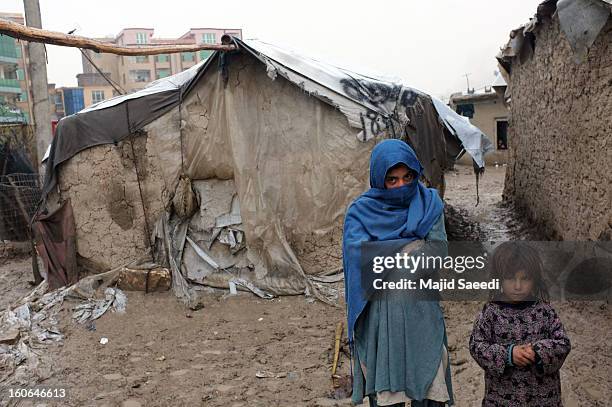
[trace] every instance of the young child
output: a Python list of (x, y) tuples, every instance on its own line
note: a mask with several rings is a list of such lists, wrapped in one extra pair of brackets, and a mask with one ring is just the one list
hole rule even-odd
[(558, 316), (547, 300), (548, 295), (542, 280), (542, 265), (537, 251), (521, 242), (507, 242), (500, 245), (492, 256), (490, 265), (492, 277), (500, 279), (501, 290), (492, 294), (490, 300), (477, 317), (469, 343), (470, 354), (485, 371), (485, 393), (482, 406), (526, 407), (531, 406), (543, 407), (562, 406), (559, 370), (571, 348), (569, 339)]

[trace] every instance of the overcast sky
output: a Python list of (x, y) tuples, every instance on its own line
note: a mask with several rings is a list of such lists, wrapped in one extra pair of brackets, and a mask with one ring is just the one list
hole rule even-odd
[[(154, 27), (156, 37), (178, 37), (192, 27), (242, 28), (244, 38), (257, 38), (358, 72), (379, 74), (402, 78), (405, 84), (445, 99), (453, 92), (466, 89), (465, 73), (469, 73), (470, 87), (480, 88), (491, 83), (497, 66), (495, 56), (508, 37), (509, 31), (526, 22), (535, 12), (540, 0), (400, 0), (353, 1), (327, 0), (292, 1), (258, 0), (207, 1), (197, 0), (177, 0), (162, 2), (136, 0), (75, 1), (63, 0), (40, 0), (43, 28), (63, 32), (77, 28), (76, 34), (95, 37), (114, 36), (124, 27)], [(76, 86), (76, 74), (82, 71), (80, 55), (78, 49), (48, 46), (48, 79), (58, 86)], [(22, 0), (2, 0), (0, 11), (23, 12)]]

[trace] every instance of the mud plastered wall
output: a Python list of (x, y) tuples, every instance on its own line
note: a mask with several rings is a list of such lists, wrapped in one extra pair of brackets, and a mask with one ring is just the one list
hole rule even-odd
[(549, 237), (566, 240), (601, 239), (609, 240), (612, 236), (612, 25), (610, 18), (589, 51), (587, 60), (580, 64), (576, 64), (570, 47), (555, 15), (552, 20), (545, 21), (536, 33), (534, 56), (522, 64), (515, 58), (512, 67), (510, 84), (512, 96), (509, 135), (510, 156), (505, 185), (504, 198), (514, 201), (531, 219), (539, 224)]
[[(167, 114), (145, 127), (145, 134), (133, 137), (133, 152), (131, 141), (127, 140), (114, 145), (102, 145), (82, 151), (60, 167), (59, 185), (61, 201), (70, 198), (74, 211), (79, 259), (81, 263), (98, 271), (103, 271), (126, 263), (143, 255), (148, 247), (145, 222), (145, 210), (148, 230), (152, 232), (154, 224), (174, 190), (180, 164), (180, 149), (178, 108)], [(136, 169), (137, 168), (144, 201), (144, 210), (140, 194)]]

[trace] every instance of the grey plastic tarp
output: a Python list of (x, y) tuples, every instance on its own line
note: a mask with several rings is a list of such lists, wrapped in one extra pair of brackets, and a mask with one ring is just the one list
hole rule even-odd
[[(396, 125), (406, 125), (407, 119), (405, 109), (413, 106), (418, 97), (429, 98), (425, 93), (405, 86), (396, 81), (362, 75), (290, 52), (258, 40), (241, 40), (233, 38), (238, 47), (251, 53), (265, 63), (270, 77), (280, 74), (312, 95), (340, 109), (346, 116), (351, 126), (360, 129), (359, 138), (367, 140), (392, 125), (391, 131), (395, 132)], [(60, 120), (47, 159), (47, 169), (43, 189), (43, 196), (47, 195), (56, 183), (57, 169), (59, 165), (84, 149), (103, 144), (117, 143), (162, 115), (177, 105), (204, 73), (213, 66), (218, 65), (218, 51), (210, 58), (181, 73), (155, 81), (142, 90), (101, 102)], [(488, 140), (485, 135), (473, 126), (466, 131), (449, 127), (449, 116), (459, 118), (451, 109), (442, 113), (436, 104), (439, 115), (445, 117), (444, 124), (449, 132), (455, 136), (464, 144), (485, 146), (482, 151), (468, 150), (479, 167), (484, 167), (483, 157)], [(390, 121), (394, 117), (397, 122)]]

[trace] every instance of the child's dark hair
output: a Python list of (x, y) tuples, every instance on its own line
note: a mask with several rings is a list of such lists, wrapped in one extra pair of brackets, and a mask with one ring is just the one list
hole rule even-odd
[[(521, 241), (509, 241), (501, 244), (496, 248), (488, 264), (491, 278), (500, 280), (500, 285), (503, 280), (511, 278), (519, 271), (523, 271), (532, 278), (534, 285), (533, 290), (534, 300), (548, 302), (549, 299), (548, 292), (543, 279), (543, 267), (541, 259), (536, 249)], [(496, 290), (490, 292), (490, 301), (496, 301), (502, 299), (502, 294), (501, 290)]]

